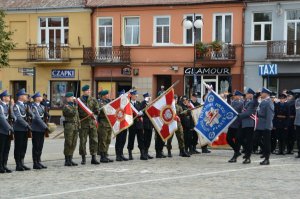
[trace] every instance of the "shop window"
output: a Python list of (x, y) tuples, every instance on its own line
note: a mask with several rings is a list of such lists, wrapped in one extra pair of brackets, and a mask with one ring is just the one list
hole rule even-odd
[(65, 103), (65, 96), (66, 92), (74, 92), (74, 95), (78, 95), (75, 97), (79, 97), (80, 95), (80, 83), (77, 81), (52, 81), (50, 84), (51, 91), (50, 92), (50, 96), (51, 108), (56, 109), (61, 109)]
[(254, 13), (253, 15), (252, 36), (253, 34), (252, 39), (255, 42), (263, 42), (268, 41), (272, 39), (272, 14), (271, 12), (269, 13)]

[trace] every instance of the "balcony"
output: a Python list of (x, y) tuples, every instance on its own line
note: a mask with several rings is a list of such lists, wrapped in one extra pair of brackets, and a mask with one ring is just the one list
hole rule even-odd
[(268, 41), (267, 44), (267, 59), (275, 61), (299, 61), (300, 59), (300, 40), (284, 40), (280, 41)]
[(98, 48), (88, 47), (83, 47), (83, 64), (88, 64), (93, 66), (102, 65), (126, 65), (130, 64), (130, 49), (129, 47), (119, 46), (116, 46), (112, 47), (102, 47)]
[(43, 63), (41, 62), (50, 63), (55, 63), (70, 62), (70, 48), (68, 44), (28, 44), (28, 52), (27, 60), (28, 62), (32, 62)]
[(210, 44), (207, 45), (203, 44), (206, 46), (204, 50), (203, 48), (201, 53), (196, 45), (196, 62), (206, 66), (233, 66), (236, 62), (236, 47), (233, 45), (229, 44), (225, 44), (221, 45), (218, 49), (213, 48)]

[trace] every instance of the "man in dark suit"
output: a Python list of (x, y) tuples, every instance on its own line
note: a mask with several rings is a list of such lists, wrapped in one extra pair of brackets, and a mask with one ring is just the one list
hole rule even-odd
[(137, 116), (133, 124), (129, 129), (128, 143), (127, 147), (129, 155), (129, 160), (133, 160), (132, 151), (134, 148), (135, 135), (136, 137), (137, 135), (138, 147), (140, 150), (140, 159), (143, 160), (148, 160), (147, 154), (145, 152), (144, 138), (143, 125), (143, 121), (142, 117), (143, 113), (141, 112), (142, 108), (141, 102), (137, 101), (138, 94), (136, 90), (135, 90), (131, 92), (130, 91), (131, 96), (131, 100), (130, 102), (138, 112), (137, 111)]

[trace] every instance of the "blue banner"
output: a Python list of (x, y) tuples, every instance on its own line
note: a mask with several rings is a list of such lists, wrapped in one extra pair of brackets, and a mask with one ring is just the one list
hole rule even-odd
[(199, 133), (211, 143), (237, 118), (237, 112), (225, 101), (221, 98), (214, 91), (210, 91), (208, 94), (202, 109), (202, 111), (199, 117), (198, 122), (195, 127), (195, 130)]

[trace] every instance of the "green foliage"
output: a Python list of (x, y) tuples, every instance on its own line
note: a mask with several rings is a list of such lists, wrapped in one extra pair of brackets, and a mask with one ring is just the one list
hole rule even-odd
[(6, 29), (8, 28), (4, 22), (5, 14), (3, 10), (0, 10), (0, 68), (9, 66), (9, 60), (8, 56), (9, 52), (15, 48), (15, 45), (12, 39), (13, 32)]
[(201, 42), (198, 42), (196, 45), (196, 51), (202, 54), (203, 54), (207, 53), (209, 49), (208, 50), (208, 45)]
[(222, 44), (223, 46), (222, 42), (216, 40), (210, 43), (210, 44), (213, 50), (213, 51), (217, 51), (217, 52), (222, 50), (223, 47)]

